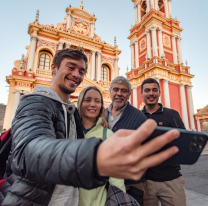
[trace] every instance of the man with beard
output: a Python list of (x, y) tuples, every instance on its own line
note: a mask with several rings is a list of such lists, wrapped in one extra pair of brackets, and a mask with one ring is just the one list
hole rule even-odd
[[(104, 185), (108, 180), (109, 176), (123, 179), (128, 178), (137, 179), (141, 177), (145, 170), (149, 167), (154, 166), (166, 160), (178, 151), (178, 147), (173, 147), (165, 151), (158, 154), (153, 154), (166, 144), (179, 137), (179, 131), (171, 131), (144, 145), (141, 143), (155, 130), (156, 124), (153, 120), (146, 121), (137, 131), (129, 131), (125, 130), (119, 131), (104, 142), (97, 138), (84, 139), (82, 127), (78, 112), (74, 105), (69, 100), (70, 96), (82, 82), (87, 71), (88, 60), (85, 54), (80, 51), (71, 49), (59, 50), (55, 55), (51, 66), (52, 76), (52, 83), (50, 88), (42, 86), (38, 86), (34, 89), (33, 93), (23, 96), (19, 105), (12, 123), (11, 134), (12, 142), (10, 154), (7, 163), (6, 173), (4, 177), (7, 181), (2, 184), (0, 180), (0, 205), (4, 206), (13, 205), (17, 206), (22, 205), (33, 206), (31, 205), (47, 206), (66, 205), (73, 206), (77, 206), (79, 200), (78, 187), (89, 189), (95, 188)], [(142, 139), (136, 139), (138, 135)]]
[[(148, 206), (153, 206), (158, 205), (160, 201), (163, 206), (177, 205), (184, 206), (186, 205), (186, 198), (184, 186), (184, 180), (180, 172), (180, 165), (170, 165), (160, 166), (161, 165), (154, 167), (147, 170), (146, 174), (148, 194)], [(157, 122), (158, 126), (178, 128), (185, 129), (183, 122), (178, 112), (172, 109), (166, 108), (160, 103), (158, 102), (160, 95), (160, 88), (159, 83), (154, 79), (150, 78), (145, 80), (144, 80), (141, 86), (141, 94), (144, 101), (145, 105), (142, 111), (148, 119), (152, 119)]]
[[(128, 101), (130, 97), (131, 93), (131, 85), (128, 79), (121, 76), (117, 76), (111, 83), (110, 88), (110, 95), (112, 103), (109, 106), (107, 110), (106, 119), (108, 123), (109, 128), (114, 132), (115, 132), (120, 129), (129, 129), (134, 130), (140, 127), (142, 123), (146, 122), (146, 118), (144, 114), (139, 110), (131, 105)], [(125, 185), (127, 186), (127, 190), (129, 190), (129, 195), (130, 194), (132, 195), (130, 191), (137, 190), (134, 188), (136, 188), (143, 191), (143, 204), (146, 205), (146, 185), (145, 178), (144, 176), (139, 180), (135, 181), (131, 180), (125, 180)], [(133, 196), (142, 204), (139, 198), (134, 195)]]

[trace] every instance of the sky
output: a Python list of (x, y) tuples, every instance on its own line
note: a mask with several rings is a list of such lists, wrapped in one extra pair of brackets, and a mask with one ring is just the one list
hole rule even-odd
[[(71, 2), (72, 7), (80, 7), (81, 0), (63, 0), (59, 1), (51, 0), (38, 0), (34, 1), (22, 0), (0, 0), (0, 12), (1, 16), (0, 21), (1, 30), (0, 35), (1, 42), (0, 51), (0, 89), (1, 93), (0, 98), (0, 103), (7, 104), (8, 98), (9, 85), (6, 82), (6, 76), (10, 75), (14, 66), (14, 61), (21, 59), (22, 54), (26, 55), (26, 51), (25, 47), (30, 44), (30, 37), (28, 33), (28, 25), (35, 21), (36, 11), (38, 8), (40, 11), (39, 24), (54, 24), (64, 22), (65, 11)], [(208, 0), (202, 0), (198, 1), (194, 0), (172, 0), (172, 16), (180, 21), (180, 27), (185, 30), (181, 33), (182, 39), (181, 44), (184, 63), (186, 59), (187, 59), (191, 74), (196, 75), (192, 80), (193, 87), (192, 89), (195, 113), (197, 108), (198, 109), (205, 107), (208, 103), (208, 65), (206, 61), (208, 58), (208, 39), (207, 41), (208, 33)], [(120, 74), (125, 76), (127, 65), (130, 69), (131, 65), (130, 49), (128, 37), (130, 33), (131, 24), (135, 24), (135, 17), (134, 6), (131, 0), (84, 0), (84, 9), (91, 14), (95, 13), (97, 20), (95, 25), (96, 29), (96, 34), (100, 36), (105, 41), (112, 45), (114, 44), (114, 36), (117, 36), (117, 45), (122, 52), (119, 56), (119, 60)]]

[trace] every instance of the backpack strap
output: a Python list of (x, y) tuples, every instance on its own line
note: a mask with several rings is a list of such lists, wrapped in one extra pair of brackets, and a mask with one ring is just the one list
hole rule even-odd
[(103, 128), (103, 140), (104, 142), (107, 138), (107, 128)]

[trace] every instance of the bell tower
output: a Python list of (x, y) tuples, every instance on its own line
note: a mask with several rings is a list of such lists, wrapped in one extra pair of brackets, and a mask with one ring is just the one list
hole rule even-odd
[(191, 79), (195, 76), (190, 73), (190, 68), (187, 62), (184, 64), (181, 46), (181, 32), (184, 30), (180, 27), (180, 23), (177, 18), (173, 19), (172, 15), (171, 0), (131, 0), (134, 4), (135, 14), (135, 25), (131, 27), (129, 36), (131, 52), (131, 70), (126, 73), (127, 77), (131, 83), (133, 88), (131, 99), (132, 105), (141, 110), (144, 104), (141, 94), (141, 83), (148, 78), (154, 78), (159, 82), (161, 91), (160, 100), (159, 100), (165, 107), (177, 110), (181, 116), (187, 129), (195, 130), (194, 112), (193, 105), (192, 92), (191, 90), (192, 86)]

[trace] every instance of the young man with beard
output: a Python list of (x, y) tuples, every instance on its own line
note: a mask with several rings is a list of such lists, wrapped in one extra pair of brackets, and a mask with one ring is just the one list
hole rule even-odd
[[(23, 96), (16, 112), (11, 131), (12, 144), (4, 179), (8, 180), (0, 187), (0, 205), (6, 206), (11, 205), (25, 205), (30, 206), (34, 205), (45, 206), (67, 205), (72, 206), (78, 206), (78, 187), (89, 189), (95, 188), (105, 184), (109, 176), (120, 178), (129, 178), (136, 179), (140, 177), (148, 167), (154, 166), (162, 162), (170, 157), (179, 150), (176, 146), (165, 151), (155, 155), (154, 152), (158, 150), (166, 144), (179, 137), (179, 131), (171, 131), (159, 137), (157, 141), (152, 141), (144, 145), (140, 144), (155, 130), (156, 122), (150, 120), (144, 124), (136, 131), (119, 131), (103, 143), (101, 140), (96, 138), (84, 139), (82, 128), (77, 109), (69, 100), (70, 96), (76, 89), (83, 80), (87, 70), (88, 61), (86, 55), (77, 50), (66, 49), (57, 52), (55, 56), (51, 67), (52, 73), (52, 83), (50, 88), (42, 86), (37, 86), (32, 94)], [(141, 140), (136, 139), (137, 136), (141, 136)]]
[[(185, 182), (180, 172), (180, 165), (170, 165), (160, 166), (161, 165), (154, 167), (147, 170), (146, 174), (148, 193), (148, 206), (154, 206), (159, 205), (159, 200), (163, 206), (177, 205), (184, 206), (186, 205), (186, 196), (184, 186)], [(150, 78), (145, 80), (144, 80), (141, 86), (141, 94), (144, 101), (145, 105), (142, 111), (148, 119), (152, 119), (156, 121), (159, 127), (160, 126), (178, 128), (185, 129), (183, 122), (178, 112), (172, 109), (167, 108), (163, 107), (163, 105), (158, 102), (160, 95), (160, 88), (159, 83), (154, 79)]]
[[(131, 105), (128, 101), (130, 97), (131, 93), (131, 85), (128, 79), (124, 77), (120, 76), (118, 76), (111, 82), (110, 89), (110, 95), (112, 103), (109, 106), (107, 110), (106, 120), (107, 120), (109, 127), (113, 132), (115, 132), (120, 129), (129, 129), (134, 130), (140, 127), (146, 120), (147, 119), (143, 113), (139, 110)], [(144, 176), (139, 180), (135, 181), (131, 180), (126, 180), (125, 183), (126, 187), (127, 185), (127, 190), (132, 188), (130, 187), (135, 187), (138, 189), (143, 191), (143, 201), (145, 206), (147, 200), (146, 195), (146, 185), (145, 178)], [(138, 198), (140, 197), (136, 197), (134, 198)]]

